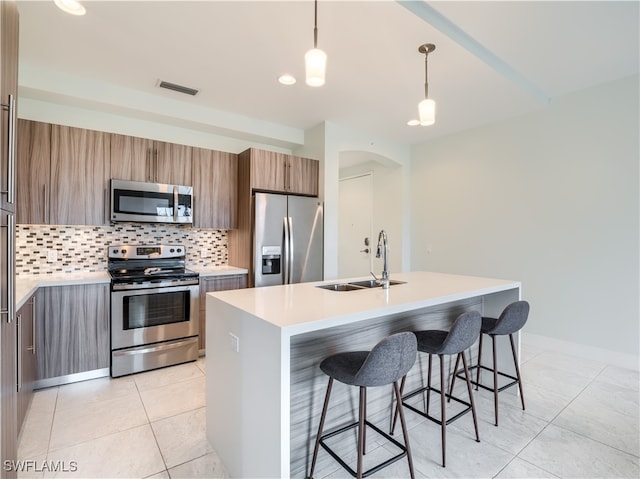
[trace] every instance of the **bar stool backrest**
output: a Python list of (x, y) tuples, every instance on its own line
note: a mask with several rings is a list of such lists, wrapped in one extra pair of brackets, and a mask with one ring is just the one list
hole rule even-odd
[(529, 302), (522, 300), (511, 303), (507, 306), (500, 315), (493, 329), (488, 334), (501, 335), (505, 335), (512, 334), (520, 330), (525, 324), (528, 318), (530, 307)]
[(477, 311), (467, 311), (457, 317), (442, 345), (438, 354), (448, 355), (457, 354), (471, 347), (479, 337), (482, 325), (482, 319), (481, 314)]
[(386, 385), (400, 380), (413, 366), (415, 362), (417, 354), (417, 341), (415, 335), (410, 332), (403, 332), (388, 336), (375, 345), (368, 355), (355, 377), (354, 385), (368, 387), (373, 387)]

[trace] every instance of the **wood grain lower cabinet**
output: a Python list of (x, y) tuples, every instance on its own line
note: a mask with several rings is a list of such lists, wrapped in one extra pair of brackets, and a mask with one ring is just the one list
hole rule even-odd
[(192, 158), (194, 197), (194, 227), (201, 228), (231, 229), (236, 227), (237, 191), (237, 154), (223, 152), (199, 148), (192, 148)]
[(199, 350), (204, 350), (206, 346), (206, 293), (214, 291), (220, 291), (247, 288), (247, 274), (233, 275), (229, 275), (205, 277), (200, 277), (200, 305), (199, 328)]
[(38, 381), (106, 368), (110, 367), (109, 306), (109, 284), (88, 284), (83, 285), (46, 287), (39, 290), (36, 300), (36, 319), (37, 377)]
[(24, 419), (33, 395), (34, 383), (36, 379), (36, 358), (37, 350), (35, 346), (35, 312), (36, 298), (34, 294), (20, 309), (17, 314), (17, 406), (17, 428), (18, 432), (21, 430)]
[[(16, 406), (17, 396), (16, 392), (17, 380), (16, 360), (17, 356), (17, 342), (16, 338), (17, 328), (16, 314), (12, 305), (13, 299), (10, 293), (12, 289), (11, 283), (15, 277), (13, 265), (14, 260), (12, 243), (15, 238), (13, 223), (14, 214), (0, 209), (0, 312), (0, 351), (1, 355), (0, 364), (0, 450), (2, 465), (7, 461), (15, 460), (17, 456), (17, 411)], [(16, 470), (6, 470), (0, 466), (0, 475), (3, 479), (16, 477)]]
[(59, 125), (52, 125), (51, 140), (50, 209), (49, 224), (68, 225), (103, 225), (108, 223), (108, 187), (110, 147), (109, 137), (107, 133)]

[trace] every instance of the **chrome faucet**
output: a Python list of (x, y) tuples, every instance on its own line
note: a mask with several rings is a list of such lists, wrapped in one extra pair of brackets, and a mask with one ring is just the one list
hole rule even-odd
[(378, 241), (376, 254), (376, 258), (383, 257), (383, 268), (381, 280), (381, 285), (383, 289), (388, 289), (389, 287), (388, 257), (388, 240), (386, 232), (383, 230), (381, 230), (378, 237)]

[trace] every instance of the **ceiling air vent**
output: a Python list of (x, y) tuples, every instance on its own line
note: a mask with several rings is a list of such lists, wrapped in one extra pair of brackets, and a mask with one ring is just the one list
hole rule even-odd
[(159, 81), (158, 85), (159, 87), (194, 96), (198, 94), (199, 90), (169, 82), (163, 81)]

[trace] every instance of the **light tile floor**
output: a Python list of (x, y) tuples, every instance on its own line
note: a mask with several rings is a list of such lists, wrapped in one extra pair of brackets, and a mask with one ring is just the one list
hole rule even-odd
[[(500, 427), (493, 426), (493, 401), (491, 393), (481, 390), (474, 394), (478, 411), (481, 443), (475, 443), (471, 418), (468, 414), (447, 428), (447, 468), (440, 467), (440, 434), (438, 426), (407, 410), (416, 477), (511, 478), (638, 478), (640, 474), (639, 373), (540, 349), (523, 344), (522, 369), (527, 410), (522, 412), (518, 397), (505, 392), (500, 395)], [(226, 472), (216, 453), (207, 443), (205, 429), (205, 359), (196, 362), (116, 379), (104, 378), (37, 391), (30, 407), (19, 443), (19, 457), (25, 466), (19, 477), (126, 478), (145, 478), (162, 479), (227, 477)], [(316, 477), (351, 477), (322, 451)], [(394, 451), (370, 437), (366, 460), (372, 463)], [(409, 477), (406, 461), (402, 460), (372, 476), (391, 478)], [(388, 424), (388, 417), (371, 418), (382, 425)]]

